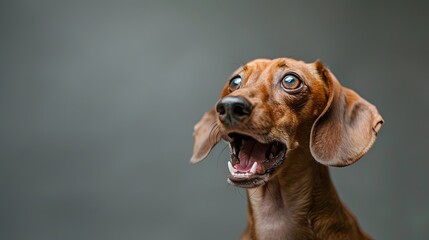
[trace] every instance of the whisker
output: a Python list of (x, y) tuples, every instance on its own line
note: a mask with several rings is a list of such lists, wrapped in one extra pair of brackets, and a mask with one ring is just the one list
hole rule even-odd
[(220, 157), (223, 153), (227, 147), (228, 146), (225, 146), (218, 155), (217, 158), (217, 167), (219, 167), (219, 161)]
[(211, 129), (209, 135), (209, 140), (211, 140), (211, 137), (214, 131), (216, 131), (218, 128), (217, 124), (215, 123), (217, 122), (212, 122), (214, 123), (210, 124)]
[(235, 186), (236, 192), (238, 192), (239, 195), (244, 199), (246, 199), (246, 196), (242, 194), (242, 193), (241, 189), (240, 189), (236, 187)]
[(267, 190), (273, 199), (275, 199), (275, 195), (274, 194), (270, 189), (268, 183), (267, 185), (265, 180), (264, 179), (264, 183), (267, 187)]
[[(249, 196), (250, 198), (256, 193), (257, 189), (253, 189), (255, 190), (251, 193), (249, 193)], [(249, 190), (249, 192), (250, 192), (250, 191)]]
[(217, 130), (216, 137), (215, 135), (216, 139), (220, 139), (221, 138), (220, 134), (221, 136), (221, 132), (219, 131), (219, 127)]
[(242, 189), (234, 186), (231, 184), (227, 184), (226, 186), (226, 190), (230, 188), (231, 187), (233, 187), (235, 193), (239, 195), (241, 195), (239, 196), (243, 199), (246, 199), (246, 196), (242, 194)]

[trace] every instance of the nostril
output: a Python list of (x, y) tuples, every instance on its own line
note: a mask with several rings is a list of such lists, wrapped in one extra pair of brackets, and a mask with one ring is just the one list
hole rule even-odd
[(238, 105), (234, 106), (233, 110), (233, 114), (237, 116), (240, 116), (247, 115), (247, 114), (244, 109), (242, 105)]
[(217, 111), (219, 115), (224, 115), (226, 112), (225, 108), (223, 104), (218, 104), (216, 108), (216, 112)]

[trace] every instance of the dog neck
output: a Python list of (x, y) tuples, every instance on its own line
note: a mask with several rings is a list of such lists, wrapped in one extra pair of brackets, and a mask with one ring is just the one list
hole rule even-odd
[[(241, 239), (368, 239), (361, 231), (354, 217), (341, 202), (331, 181), (329, 171), (327, 167), (316, 162), (311, 156), (307, 157), (296, 157), (288, 156), (287, 160), (284, 162), (285, 166), (268, 182), (260, 187), (247, 190), (248, 208), (248, 226)], [(306, 156), (302, 152), (299, 156)], [(293, 162), (293, 164), (288, 164), (288, 161)]]

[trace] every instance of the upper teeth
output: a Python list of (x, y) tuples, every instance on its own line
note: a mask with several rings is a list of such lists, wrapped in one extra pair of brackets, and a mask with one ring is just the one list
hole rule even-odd
[(254, 174), (256, 173), (257, 163), (258, 162), (254, 162), (250, 170), (251, 173)]
[(237, 171), (232, 165), (232, 164), (229, 160), (228, 162), (228, 168), (231, 174), (234, 175)]

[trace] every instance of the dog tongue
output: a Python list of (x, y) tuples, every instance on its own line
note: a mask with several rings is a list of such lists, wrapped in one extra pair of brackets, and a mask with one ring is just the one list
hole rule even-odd
[(240, 163), (235, 166), (238, 171), (246, 172), (249, 171), (252, 166), (254, 162), (261, 161), (265, 159), (265, 155), (268, 149), (269, 145), (270, 144), (264, 144), (260, 143), (254, 139), (250, 138), (245, 141), (243, 146), (239, 153), (239, 155)]

